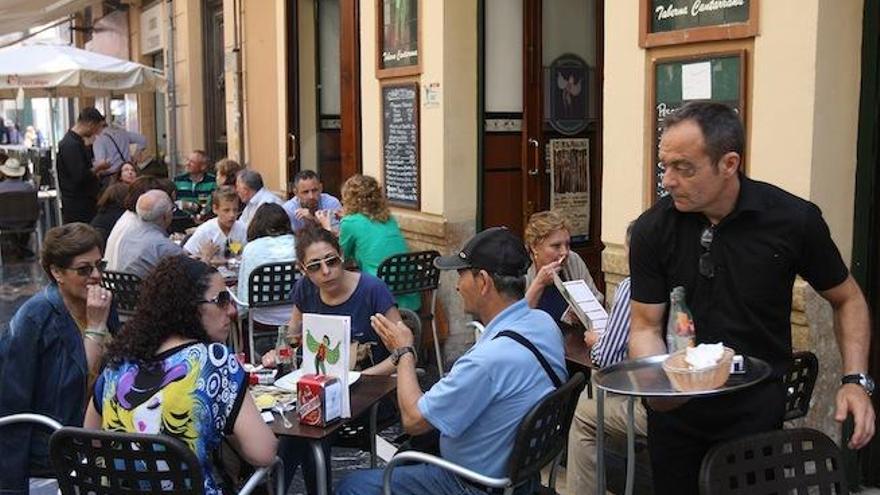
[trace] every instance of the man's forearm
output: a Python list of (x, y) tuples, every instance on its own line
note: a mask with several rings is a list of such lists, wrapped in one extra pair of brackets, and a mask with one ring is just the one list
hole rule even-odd
[(646, 328), (638, 329), (632, 328), (631, 332), (628, 352), (630, 360), (648, 356), (663, 354), (667, 352), (666, 347), (661, 337), (659, 329)]
[(842, 359), (843, 374), (864, 373), (868, 372), (868, 358), (870, 343), (870, 324), (868, 307), (863, 297), (855, 297), (847, 301), (834, 311), (835, 332)]
[(418, 382), (415, 366), (416, 362), (413, 353), (408, 353), (401, 356), (397, 369), (397, 393), (402, 422), (405, 432), (412, 434), (419, 434), (431, 430), (431, 425), (424, 418), (418, 408), (418, 401), (423, 395)]

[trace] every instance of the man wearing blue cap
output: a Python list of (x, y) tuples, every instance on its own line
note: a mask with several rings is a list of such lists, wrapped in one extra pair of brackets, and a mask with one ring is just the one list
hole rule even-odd
[[(529, 308), (524, 296), (525, 282), (524, 277), (530, 262), (522, 241), (504, 227), (486, 229), (470, 239), (459, 253), (435, 259), (435, 267), (444, 270), (457, 270), (459, 277), (456, 287), (463, 301), (465, 311), (485, 325), (485, 331), (472, 348), (456, 361), (449, 374), (424, 393), (420, 390), (415, 370), (416, 362), (411, 331), (404, 324), (395, 324), (381, 315), (373, 316), (373, 326), (389, 350), (393, 349), (392, 359), (397, 367), (397, 395), (404, 430), (413, 436), (436, 430), (440, 432), (440, 450), (443, 458), (489, 477), (504, 477), (520, 421), (538, 401), (567, 379), (562, 334), (551, 317), (545, 312)], [(399, 467), (393, 471), (392, 492), (396, 494), (486, 494), (485, 489), (436, 466), (417, 464)], [(344, 479), (336, 493), (341, 495), (380, 493), (382, 488), (382, 470), (357, 472)], [(513, 338), (498, 334), (506, 330), (519, 334), (534, 345), (534, 352)], [(515, 493), (532, 493), (531, 482), (518, 487)], [(541, 358), (548, 365), (542, 370)]]

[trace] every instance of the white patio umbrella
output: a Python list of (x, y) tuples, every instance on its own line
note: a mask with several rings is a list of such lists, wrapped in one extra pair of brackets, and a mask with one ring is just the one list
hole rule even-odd
[[(0, 48), (0, 99), (12, 99), (20, 96), (49, 97), (51, 125), (49, 131), (49, 140), (51, 144), (53, 178), (57, 185), (57, 173), (55, 162), (54, 110), (53, 99), (57, 97), (99, 97), (156, 91), (165, 88), (165, 79), (159, 70), (140, 64), (66, 45), (35, 44)], [(56, 202), (60, 219), (60, 193)]]
[(144, 65), (65, 45), (35, 44), (0, 48), (0, 98), (17, 98), (21, 89), (27, 97), (96, 97), (156, 91), (165, 87), (165, 80), (160, 71)]

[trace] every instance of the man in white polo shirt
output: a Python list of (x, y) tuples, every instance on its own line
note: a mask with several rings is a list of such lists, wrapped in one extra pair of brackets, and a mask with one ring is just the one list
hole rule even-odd
[(275, 203), (283, 206), (283, 201), (269, 190), (265, 188), (261, 175), (257, 171), (245, 169), (241, 171), (237, 174), (235, 189), (242, 203), (243, 209), (239, 219), (247, 226), (261, 204), (265, 203)]
[[(525, 274), (530, 262), (522, 240), (501, 226), (480, 232), (467, 242), (460, 253), (436, 259), (434, 265), (443, 270), (457, 270), (459, 276), (457, 289), (463, 300), (464, 310), (486, 325), (485, 331), (472, 348), (456, 361), (449, 374), (423, 394), (416, 376), (412, 332), (402, 324), (396, 325), (381, 315), (373, 317), (373, 326), (389, 350), (393, 349), (392, 359), (397, 365), (397, 395), (403, 426), (406, 432), (415, 435), (437, 430), (440, 434), (440, 450), (443, 458), (489, 477), (504, 477), (520, 422), (530, 409), (567, 377), (562, 334), (553, 319), (545, 312), (529, 308), (525, 298)], [(436, 466), (417, 464), (399, 467), (393, 471), (392, 492), (396, 494), (485, 494), (485, 489)], [(382, 488), (382, 470), (370, 470), (355, 473), (344, 479), (336, 493), (340, 495), (379, 494)], [(499, 333), (513, 330), (531, 343), (549, 365), (544, 369), (537, 356), (522, 343)], [(531, 493), (534, 487), (527, 484), (516, 489), (515, 493)]]

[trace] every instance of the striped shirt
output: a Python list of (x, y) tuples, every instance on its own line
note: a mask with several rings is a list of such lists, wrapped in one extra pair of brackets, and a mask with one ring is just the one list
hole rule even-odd
[(617, 363), (626, 358), (630, 329), (630, 277), (626, 277), (620, 283), (615, 294), (615, 300), (609, 318), (607, 327), (591, 350), (591, 359), (596, 368), (603, 368)]
[(174, 181), (177, 192), (177, 199), (195, 203), (198, 202), (205, 204), (210, 204), (212, 194), (216, 187), (216, 177), (212, 174), (206, 172), (200, 182), (194, 182), (188, 172), (175, 177)]

